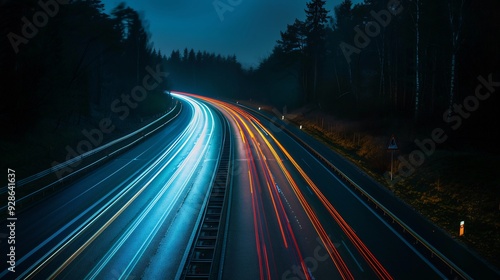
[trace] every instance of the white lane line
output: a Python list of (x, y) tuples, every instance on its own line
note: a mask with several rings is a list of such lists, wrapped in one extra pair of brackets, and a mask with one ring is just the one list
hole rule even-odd
[(341, 241), (344, 246), (347, 250), (348, 252), (356, 263), (361, 271), (364, 272), (364, 271), (360, 264), (353, 254), (352, 253), (348, 247), (345, 243), (344, 240), (341, 239)]
[(308, 163), (303, 159), (305, 158), (302, 158), (302, 160), (312, 171), (312, 169)]
[[(121, 234), (119, 241), (113, 245), (112, 250), (108, 250), (105, 256), (93, 270), (87, 277), (93, 279), (97, 276), (121, 247), (139, 225), (143, 221), (147, 215), (156, 204), (180, 173), (180, 169), (178, 169), (170, 179), (169, 181), (148, 205), (146, 209), (142, 213), (127, 230), (122, 236)], [(148, 185), (152, 183), (156, 178), (168, 165), (172, 159), (170, 159), (146, 184), (125, 206), (115, 215), (116, 217), (124, 211), (126, 207), (132, 203)], [(145, 250), (145, 244), (151, 241), (149, 237), (154, 233), (156, 233), (159, 227), (159, 221), (157, 223), (149, 235), (147, 241), (143, 244), (125, 270), (124, 275), (130, 268), (130, 271), (137, 262), (137, 256)], [(181, 192), (178, 190), (173, 201), (169, 206), (166, 212), (169, 213), (171, 209), (179, 197)], [(91, 242), (86, 242), (79, 250), (78, 254), (86, 248)], [(101, 233), (108, 227), (110, 223), (106, 223), (97, 233)], [(176, 153), (177, 155), (188, 142), (187, 140)], [(92, 241), (96, 239), (98, 235), (90, 239), (89, 241)], [(189, 139), (193, 137), (194, 133), (190, 133)], [(64, 264), (60, 268), (61, 272), (65, 267)], [(199, 122), (199, 117), (197, 119)]]
[(346, 190), (350, 192), (352, 196), (358, 200), (364, 206), (391, 231), (405, 244), (407, 245), (410, 250), (414, 252), (417, 257), (418, 257), (425, 263), (438, 275), (443, 279), (447, 279), (446, 278), (443, 273), (442, 273), (426, 258), (414, 247), (409, 243), (392, 227), (367, 204), (359, 197), (343, 182), (331, 171), (325, 166), (299, 143), (294, 139), (292, 137), (288, 136), (294, 142), (311, 157), (315, 159), (317, 163), (321, 166), (339, 182)]
[(266, 136), (270, 136), (269, 135), (260, 125), (261, 124), (259, 124), (253, 120), (251, 120), (251, 122), (258, 126), (258, 127)]
[[(50, 249), (47, 253), (21, 275), (20, 278), (29, 273), (32, 274), (38, 270), (73, 240), (78, 236), (87, 228), (96, 221), (96, 219), (102, 215), (127, 193), (129, 192), (136, 183), (142, 179), (163, 160), (170, 154), (174, 147), (180, 144), (182, 138), (189, 134), (189, 131), (194, 130), (194, 124), (190, 123), (176, 140), (174, 140), (171, 147), (166, 151), (148, 168), (126, 187), (122, 189), (119, 193), (109, 200), (106, 204), (96, 211), (94, 211), (94, 214), (84, 222), (79, 225), (75, 230), (68, 235), (54, 247)], [(113, 192), (110, 192), (90, 207), (52, 235), (20, 259), (18, 263), (21, 263), (51, 241), (62, 232), (107, 198)], [(0, 278), (6, 275), (10, 271), (6, 270), (0, 275)], [(120, 186), (114, 189), (120, 188)]]
[[(207, 106), (194, 100), (192, 101), (198, 104), (198, 110), (204, 112), (203, 115), (206, 119), (210, 114), (210, 121), (205, 120), (203, 124), (202, 131), (198, 137), (196, 148), (190, 152), (185, 161), (185, 165), (178, 172), (172, 176), (172, 182), (169, 182), (169, 186), (173, 183), (174, 179), (180, 175), (181, 170), (185, 171), (185, 167), (192, 158), (195, 161), (187, 177), (190, 178), (199, 174), (199, 170), (198, 168), (201, 164), (201, 160), (207, 152), (209, 146), (202, 141), (204, 139), (209, 144), (212, 140), (212, 133), (215, 127), (215, 122), (213, 114)], [(172, 210), (175, 203), (171, 203), (169, 207), (158, 221), (139, 250), (135, 255), (133, 259), (125, 269), (124, 273), (120, 279), (128, 279), (128, 276), (132, 273), (133, 269), (137, 264), (152, 240), (152, 236), (158, 232), (162, 222)], [(181, 189), (185, 188), (191, 179), (189, 180), (185, 180)], [(174, 200), (174, 201), (178, 201), (181, 194), (180, 190)], [(162, 195), (158, 195), (156, 200), (155, 204), (158, 202)], [(212, 125), (209, 129), (208, 122)], [(197, 169), (198, 173), (194, 174)], [(207, 134), (209, 130), (211, 133)], [(185, 172), (182, 174), (186, 176)], [(150, 209), (154, 208), (152, 205)], [(143, 215), (145, 217), (147, 213)]]
[(313, 193), (308, 185), (306, 185), (306, 188), (312, 196), (313, 195), (315, 194)]
[(440, 271), (426, 258), (413, 246), (404, 238), (391, 226), (367, 204), (366, 205), (365, 201), (358, 196), (332, 172), (317, 159), (298, 143), (294, 139), (293, 140), (313, 158), (317, 161), (320, 166), (321, 166), (350, 193), (356, 199), (378, 219), (391, 231), (412, 251), (438, 275), (443, 279), (447, 279), (447, 277)]

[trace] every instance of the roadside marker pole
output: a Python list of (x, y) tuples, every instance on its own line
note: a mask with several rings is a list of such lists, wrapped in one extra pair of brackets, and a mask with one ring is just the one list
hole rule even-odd
[(395, 138), (396, 137), (392, 136), (388, 147), (387, 149), (391, 151), (391, 169), (390, 174), (391, 182), (393, 179), (393, 159), (394, 151), (399, 149), (396, 143)]

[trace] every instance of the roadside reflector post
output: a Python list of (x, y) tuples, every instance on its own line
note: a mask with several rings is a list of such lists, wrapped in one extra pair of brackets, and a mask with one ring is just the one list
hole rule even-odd
[(393, 179), (393, 160), (394, 150), (391, 150), (391, 167), (390, 176), (392, 182)]

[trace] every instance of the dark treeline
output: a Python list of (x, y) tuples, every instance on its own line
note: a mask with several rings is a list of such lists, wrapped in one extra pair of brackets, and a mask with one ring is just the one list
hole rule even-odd
[[(481, 75), (486, 83), (499, 80), (500, 21), (494, 20), (500, 4), (497, 0), (476, 1), (466, 0), (386, 0), (382, 1), (368, 0), (354, 6), (350, 0), (345, 0), (331, 10), (327, 9), (325, 1), (311, 0), (305, 8), (305, 19), (291, 22), (281, 36), (269, 57), (263, 60), (257, 69), (243, 70), (235, 56), (225, 56), (193, 50), (173, 51), (168, 57), (151, 48), (146, 24), (137, 12), (121, 4), (109, 15), (103, 13), (103, 5), (99, 0), (45, 1), (28, 0), (24, 1), (4, 1), (0, 10), (1, 40), (0, 80), (3, 96), (1, 115), (2, 124), (10, 126), (10, 133), (22, 133), (42, 120), (49, 120), (55, 132), (75, 124), (108, 116), (120, 120), (127, 102), (122, 95), (129, 94), (152, 71), (169, 72), (169, 86), (166, 78), (156, 87), (148, 92), (147, 99), (139, 103), (139, 108), (129, 108), (133, 120), (167, 110), (170, 98), (162, 93), (168, 88), (222, 97), (259, 99), (277, 106), (299, 107), (308, 104), (338, 116), (358, 119), (369, 118), (408, 119), (418, 126), (444, 124), (452, 127), (464, 123), (460, 130), (463, 135), (488, 136), (483, 131), (484, 120), (497, 119), (495, 110), (498, 99), (494, 92), (483, 100), (467, 98), (474, 95)], [(467, 108), (477, 109), (474, 113), (460, 112), (454, 104), (463, 104), (468, 101)], [(492, 85), (484, 85), (481, 93), (486, 94), (492, 89)], [(52, 3), (52, 7), (41, 7), (41, 3)], [(46, 13), (45, 19), (35, 14)]]
[(176, 90), (202, 94), (215, 97), (238, 98), (249, 96), (248, 88), (247, 71), (243, 70), (241, 65), (237, 60), (236, 56), (222, 56), (218, 54), (185, 49), (182, 52), (178, 50), (172, 51), (169, 57), (164, 57), (164, 68), (168, 70), (172, 88)]
[[(103, 12), (103, 5), (100, 0), (45, 1), (27, 0), (25, 1), (3, 1), (0, 11), (1, 39), (0, 83), (2, 87), (2, 100), (1, 121), (10, 135), (21, 135), (43, 122), (46, 129), (56, 133), (63, 131), (68, 127), (95, 125), (102, 118), (111, 118), (118, 129), (126, 124), (167, 110), (171, 99), (163, 92), (169, 88), (162, 72), (161, 56), (152, 49), (147, 30), (147, 25), (138, 13), (124, 4), (118, 5), (109, 16)], [(153, 72), (157, 74), (156, 78), (148, 80), (145, 86), (143, 79)], [(134, 100), (133, 89), (137, 86), (146, 87), (147, 91), (136, 91)]]
[[(500, 81), (500, 39), (500, 21), (495, 19), (500, 6), (497, 0), (474, 1), (466, 0), (386, 0), (382, 1), (368, 0), (355, 5), (349, 0), (345, 0), (332, 10), (327, 10), (325, 1), (313, 0), (307, 4), (305, 21), (295, 20), (284, 30), (271, 55), (263, 61), (252, 77), (262, 86), (254, 91), (261, 94), (261, 98), (279, 105), (298, 106), (306, 104), (315, 105), (340, 117), (358, 118), (404, 118), (419, 126), (442, 124), (455, 128), (465, 124), (460, 130), (463, 137), (489, 135), (482, 130), (491, 119), (497, 119), (495, 110), (498, 99), (490, 86), (484, 85), (480, 92), (484, 97), (474, 98), (477, 86), (483, 84), (477, 78), (481, 76), (486, 80)], [(464, 106), (463, 112), (453, 104)]]

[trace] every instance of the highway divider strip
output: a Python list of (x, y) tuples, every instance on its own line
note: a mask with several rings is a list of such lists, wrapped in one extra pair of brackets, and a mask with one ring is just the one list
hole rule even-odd
[[(218, 114), (223, 125), (223, 141), (218, 163), (214, 174), (212, 185), (203, 204), (203, 211), (201, 211), (197, 221), (196, 229), (190, 239), (190, 249), (186, 251), (183, 257), (183, 269), (179, 270), (176, 279), (221, 279), (223, 263), (225, 255), (225, 251), (230, 211), (233, 159), (232, 138), (230, 132), (230, 126), (228, 121), (219, 110), (214, 109)], [(213, 108), (209, 103), (207, 105)]]

